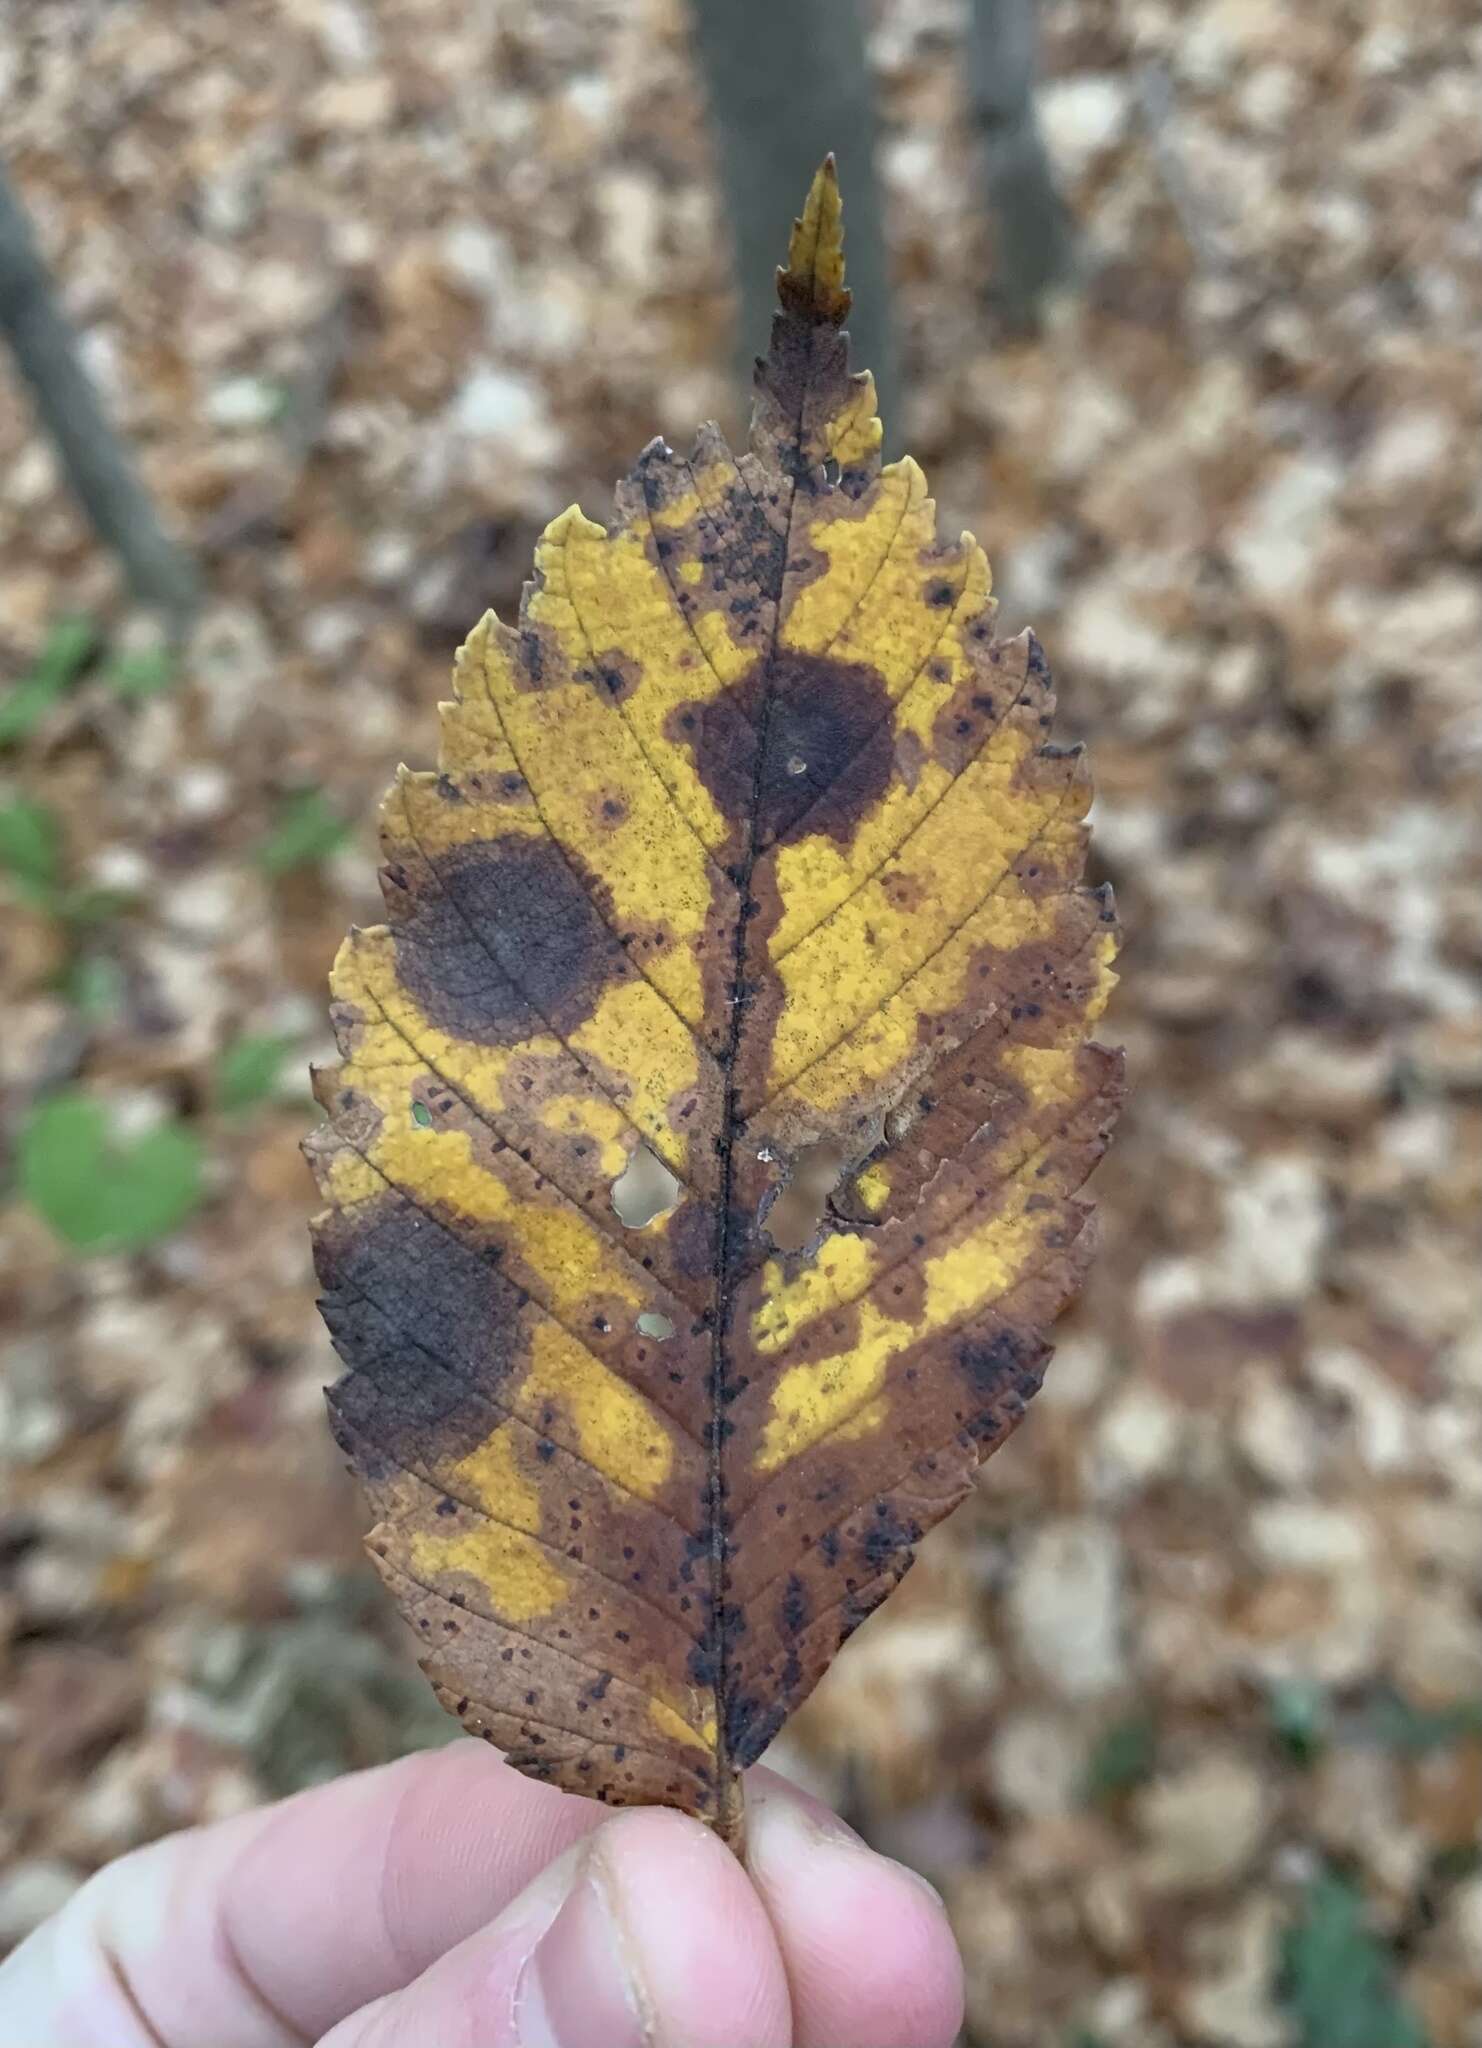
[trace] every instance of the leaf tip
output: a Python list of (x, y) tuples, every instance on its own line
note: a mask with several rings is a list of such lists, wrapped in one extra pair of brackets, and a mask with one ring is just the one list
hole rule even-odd
[(844, 284), (842, 204), (835, 157), (831, 151), (823, 160), (813, 178), (801, 215), (795, 220), (789, 244), (787, 264), (777, 272), (778, 296), (785, 309), (840, 324), (848, 313), (852, 296)]

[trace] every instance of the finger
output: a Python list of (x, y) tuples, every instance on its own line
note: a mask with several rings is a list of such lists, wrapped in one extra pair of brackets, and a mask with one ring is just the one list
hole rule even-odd
[(753, 1772), (748, 1783), (748, 1866), (774, 1926), (789, 1980), (797, 2048), (950, 2048), (963, 2022), (963, 1973), (959, 1953), (940, 1898), (915, 1872), (872, 1851), (828, 1809), (768, 1770)]
[(345, 2021), (321, 2043), (321, 2048), (427, 2048), (430, 2043), (486, 2048), (789, 2048), (792, 2040), (786, 1972), (765, 1910), (739, 1862), (714, 1834), (694, 1820), (663, 1810), (639, 1810), (614, 1818), (537, 1880), (496, 1922), (435, 1963), (418, 1982)]
[(11, 2038), (85, 2048), (301, 2048), (368, 2000), (411, 1982), (443, 1952), (496, 1917), (548, 1862), (601, 1823), (604, 1809), (523, 1778), (483, 1743), (464, 1741), (313, 1790), (276, 1806), (165, 1839), (109, 1865), (0, 1967), (0, 2004)]

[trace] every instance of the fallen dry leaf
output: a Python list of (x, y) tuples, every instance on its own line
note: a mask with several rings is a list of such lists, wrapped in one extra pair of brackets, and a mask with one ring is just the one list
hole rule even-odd
[[(569, 509), (543, 535), (516, 629), (485, 616), (460, 652), (436, 773), (401, 773), (383, 811), (387, 926), (351, 934), (332, 975), (342, 1066), (317, 1080), (330, 1119), (309, 1146), (328, 1208), (315, 1227), (326, 1318), (349, 1370), (330, 1394), (335, 1426), (379, 1516), (369, 1542), (446, 1706), (528, 1772), (609, 1801), (675, 1804), (740, 1840), (740, 1770), (754, 1760), (1022, 1414), (1049, 1354), (1044, 1335), (1089, 1258), (1088, 1207), (1074, 1195), (1103, 1148), (1121, 1084), (1119, 1057), (1085, 1041), (1112, 985), (1115, 926), (1107, 893), (1080, 889), (1090, 784), (1080, 751), (1046, 744), (1053, 699), (1035, 640), (994, 641), (987, 561), (973, 539), (939, 545), (922, 472), (910, 458), (881, 468), (872, 379), (848, 371), (840, 203), (830, 161), (794, 230), (744, 456), (706, 426), (687, 461), (655, 441), (620, 488), (611, 532)], [(629, 1196), (645, 1173), (670, 1203), (642, 1224)]]

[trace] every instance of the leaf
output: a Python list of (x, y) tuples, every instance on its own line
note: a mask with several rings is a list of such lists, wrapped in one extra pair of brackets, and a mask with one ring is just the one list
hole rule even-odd
[(0, 747), (25, 739), (78, 677), (97, 648), (97, 630), (87, 618), (74, 616), (61, 619), (51, 630), (31, 670), (0, 698)]
[(1403, 1754), (1422, 1756), (1482, 1734), (1482, 1700), (1464, 1698), (1433, 1709), (1419, 1706), (1394, 1689), (1380, 1688), (1368, 1705), (1361, 1724), (1371, 1740)]
[(130, 1251), (147, 1245), (175, 1229), (196, 1208), (201, 1194), (202, 1154), (198, 1137), (182, 1124), (163, 1124), (129, 1140), (115, 1135), (106, 1105), (85, 1092), (76, 1090), (56, 1093), (37, 1103), (21, 1130), (16, 1151), (21, 1192), (44, 1219), (72, 1248), (85, 1253)]
[(241, 1036), (222, 1052), (216, 1067), (214, 1086), (216, 1104), (223, 1112), (234, 1113), (253, 1107), (278, 1094), (283, 1065), (298, 1042), (296, 1037), (280, 1033), (249, 1034)]
[(164, 642), (157, 645), (146, 645), (121, 649), (110, 658), (103, 671), (103, 681), (117, 695), (126, 699), (147, 697), (160, 694), (172, 686), (176, 677), (176, 660), (172, 648)]
[[(545, 531), (516, 628), (485, 616), (459, 654), (436, 774), (401, 772), (382, 813), (386, 926), (351, 934), (332, 973), (341, 1067), (317, 1079), (330, 1120), (309, 1143), (328, 1210), (315, 1225), (325, 1315), (348, 1371), (329, 1394), (335, 1427), (379, 1517), (370, 1544), (444, 1703), (528, 1772), (611, 1801), (676, 1804), (740, 1840), (740, 1775), (908, 1566), (919, 1537), (971, 1491), (975, 1468), (1022, 1416), (1049, 1351), (1043, 1332), (1076, 1286), (1091, 1247), (1078, 1188), (1104, 1145), (1120, 1084), (1119, 1058), (1084, 1041), (1112, 986), (1113, 915), (1107, 895), (1079, 890), (1090, 783), (1079, 751), (1049, 748), (1050, 680), (1034, 640), (994, 641), (987, 562), (974, 541), (939, 545), (921, 470), (909, 459), (881, 469), (872, 381), (848, 372), (839, 199), (830, 161), (795, 228), (745, 455), (704, 427), (688, 460), (654, 441), (620, 488), (610, 532), (571, 508)], [(672, 1178), (665, 1205), (642, 1228), (623, 1223), (613, 1198), (650, 1152)], [(771, 1235), (771, 1206), (797, 1174), (785, 1251)]]
[(61, 992), (90, 1022), (99, 1023), (115, 1017), (121, 1008), (126, 994), (127, 980), (120, 963), (108, 954), (78, 951), (64, 969), (59, 982)]
[(48, 898), (57, 880), (61, 864), (61, 830), (55, 814), (48, 806), (20, 797), (0, 802), (0, 870), (9, 875), (28, 899), (41, 902)]
[(1426, 2048), (1426, 2036), (1418, 2018), (1396, 1989), (1390, 1952), (1366, 1923), (1362, 1899), (1349, 1882), (1331, 1872), (1323, 1872), (1308, 1885), (1299, 1916), (1284, 1937), (1280, 1987), (1281, 2000), (1296, 2025), (1300, 2048)]
[(79, 929), (102, 923), (130, 905), (133, 899), (125, 892), (100, 886), (67, 886), (63, 873), (63, 834), (59, 819), (51, 807), (22, 797), (0, 800), (0, 874), (8, 875), (18, 895), (62, 924)]
[(76, 888), (63, 889), (53, 892), (48, 906), (57, 917), (67, 924), (83, 928), (101, 925), (133, 907), (138, 899), (131, 891), (105, 886), (86, 885)]
[(1321, 1686), (1311, 1679), (1295, 1676), (1273, 1683), (1268, 1696), (1268, 1712), (1272, 1733), (1293, 1762), (1304, 1768), (1313, 1764), (1327, 1745), (1331, 1732), (1331, 1711), (1329, 1701)]
[(1084, 1796), (1093, 1803), (1108, 1803), (1150, 1780), (1156, 1767), (1158, 1742), (1156, 1724), (1146, 1712), (1135, 1712), (1111, 1724), (1102, 1734), (1092, 1750), (1086, 1766), (1083, 1782)]
[(349, 824), (334, 809), (320, 789), (311, 787), (293, 794), (283, 802), (273, 828), (258, 846), (255, 857), (258, 866), (273, 879), (299, 868), (316, 864), (338, 849), (349, 836)]

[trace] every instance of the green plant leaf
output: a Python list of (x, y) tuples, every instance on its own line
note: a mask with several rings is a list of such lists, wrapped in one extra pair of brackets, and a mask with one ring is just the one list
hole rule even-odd
[(311, 786), (285, 799), (273, 827), (257, 847), (255, 857), (258, 866), (271, 877), (278, 877), (302, 867), (316, 864), (331, 855), (349, 836), (350, 824), (337, 812), (319, 788)]
[(116, 1016), (122, 1007), (127, 980), (119, 962), (107, 953), (78, 950), (69, 961), (59, 980), (60, 991), (91, 1023), (99, 1023)]
[(43, 909), (64, 925), (80, 928), (102, 925), (136, 900), (126, 892), (96, 885), (68, 886), (62, 876), (62, 835), (59, 820), (49, 807), (26, 798), (0, 801), (0, 872), (6, 873), (26, 900)]
[(214, 1079), (214, 1092), (217, 1108), (233, 1114), (248, 1109), (279, 1093), (282, 1066), (298, 1042), (294, 1036), (278, 1033), (245, 1033), (224, 1049), (217, 1063)]
[(1279, 1994), (1296, 2027), (1300, 2048), (1427, 2048), (1427, 2038), (1419, 2020), (1396, 1986), (1393, 1960), (1388, 1947), (1367, 1923), (1362, 1898), (1349, 1881), (1327, 1870), (1308, 1884), (1298, 1916), (1283, 1938)]
[(1310, 1765), (1326, 1746), (1331, 1734), (1331, 1712), (1324, 1689), (1311, 1680), (1294, 1678), (1273, 1684), (1268, 1696), (1268, 1712), (1271, 1730), (1279, 1745), (1293, 1761), (1302, 1766)]
[(162, 693), (172, 685), (176, 676), (176, 661), (171, 648), (163, 645), (121, 650), (112, 655), (103, 670), (102, 679), (116, 695), (126, 698), (142, 698)]
[(49, 709), (76, 680), (97, 648), (97, 630), (89, 619), (76, 615), (56, 621), (31, 669), (0, 700), (0, 746), (12, 745), (28, 736)]
[(1153, 1774), (1156, 1761), (1157, 1735), (1155, 1723), (1146, 1712), (1135, 1712), (1110, 1725), (1099, 1737), (1087, 1760), (1082, 1782), (1083, 1796), (1092, 1803), (1106, 1802), (1145, 1783)]
[(1406, 1755), (1424, 1755), (1482, 1733), (1482, 1699), (1458, 1700), (1436, 1708), (1420, 1707), (1392, 1688), (1380, 1687), (1363, 1710), (1360, 1726), (1363, 1734), (1384, 1747)]
[(203, 1154), (197, 1134), (181, 1123), (165, 1124), (131, 1139), (114, 1135), (106, 1104), (82, 1090), (68, 1090), (46, 1097), (33, 1108), (20, 1133), (16, 1150), (21, 1193), (61, 1238), (79, 1253), (137, 1250), (170, 1233), (193, 1212), (201, 1199)]
[(78, 927), (94, 927), (107, 922), (122, 912), (135, 906), (139, 899), (129, 891), (95, 885), (85, 885), (54, 892), (50, 905), (56, 915), (65, 923)]
[(61, 833), (56, 815), (49, 807), (20, 796), (0, 803), (0, 869), (11, 876), (30, 900), (44, 899), (54, 887), (60, 869)]

